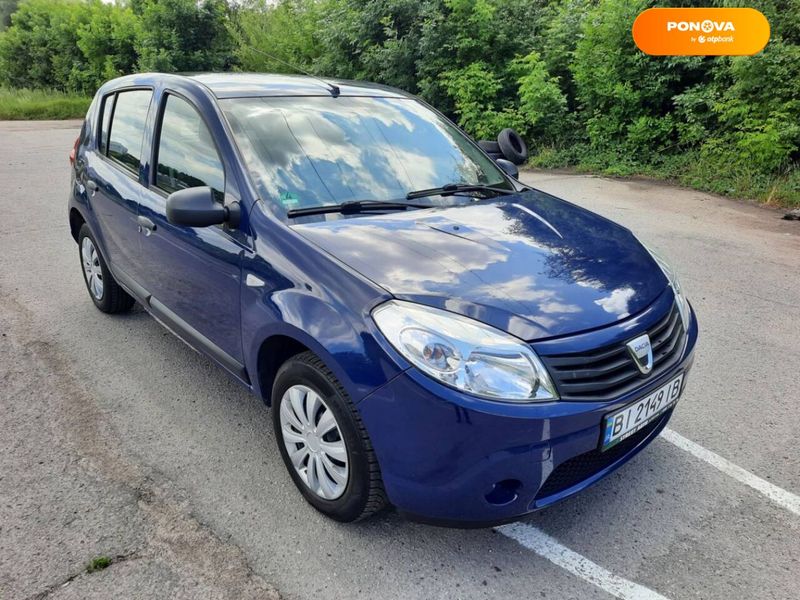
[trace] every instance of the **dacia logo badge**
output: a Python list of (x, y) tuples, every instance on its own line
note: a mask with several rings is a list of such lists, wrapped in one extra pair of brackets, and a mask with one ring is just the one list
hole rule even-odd
[(651, 344), (648, 334), (644, 334), (626, 343), (626, 345), (631, 356), (640, 372), (645, 375), (649, 374), (652, 370), (653, 366), (653, 356)]

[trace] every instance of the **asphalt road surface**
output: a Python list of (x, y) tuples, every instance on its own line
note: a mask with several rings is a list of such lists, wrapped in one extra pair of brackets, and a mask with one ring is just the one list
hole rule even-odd
[[(800, 394), (800, 223), (781, 221), (777, 212), (668, 186), (548, 173), (526, 173), (524, 181), (618, 220), (668, 256), (677, 266), (698, 315), (701, 331), (695, 366), (667, 433), (622, 469), (580, 495), (502, 529), (452, 530), (407, 522), (391, 512), (356, 525), (341, 525), (325, 519), (303, 502), (280, 461), (267, 408), (139, 309), (127, 316), (106, 316), (94, 309), (81, 278), (77, 247), (69, 235), (66, 214), (69, 151), (76, 136), (76, 123), (0, 123), (0, 258), (0, 598), (353, 598), (501, 598), (776, 599), (800, 598)], [(112, 559), (109, 568), (89, 574), (85, 566), (98, 555)]]

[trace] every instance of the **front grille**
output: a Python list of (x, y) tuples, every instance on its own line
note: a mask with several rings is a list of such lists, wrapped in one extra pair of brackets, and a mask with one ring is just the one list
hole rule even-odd
[[(647, 331), (651, 341), (654, 361), (653, 369), (649, 375), (642, 375), (632, 359), (624, 342), (580, 353), (541, 355), (541, 358), (547, 366), (562, 399), (577, 401), (598, 401), (614, 399), (642, 385), (644, 378), (653, 378), (671, 367), (679, 360), (685, 338), (684, 331), (677, 305), (673, 303), (669, 312)], [(630, 340), (644, 332), (632, 333)]]
[(671, 410), (656, 419), (641, 430), (603, 452), (597, 449), (581, 454), (565, 461), (556, 467), (539, 490), (535, 498), (537, 500), (563, 491), (587, 479), (610, 465), (632, 450), (652, 433), (671, 414)]

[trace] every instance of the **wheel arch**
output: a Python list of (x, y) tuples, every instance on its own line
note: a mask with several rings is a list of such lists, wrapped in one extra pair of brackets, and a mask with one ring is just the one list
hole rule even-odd
[(292, 357), (310, 350), (322, 360), (316, 352), (298, 339), (284, 333), (272, 335), (262, 341), (259, 347), (257, 357), (257, 371), (255, 379), (258, 386), (258, 393), (267, 405), (271, 405), (271, 393), (276, 374), (282, 365)]
[(86, 223), (86, 220), (77, 208), (71, 207), (69, 213), (69, 219), (70, 231), (73, 238), (77, 243), (80, 230), (82, 225)]

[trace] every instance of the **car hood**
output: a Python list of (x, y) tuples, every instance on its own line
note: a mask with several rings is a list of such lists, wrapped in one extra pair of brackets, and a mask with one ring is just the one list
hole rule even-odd
[(391, 293), (395, 297), (439, 307), (483, 321), (528, 341), (579, 332), (612, 324), (644, 309), (669, 285), (659, 267), (630, 231), (598, 215), (536, 190), (472, 203), (462, 206), (332, 220), (293, 226), (295, 231)]

